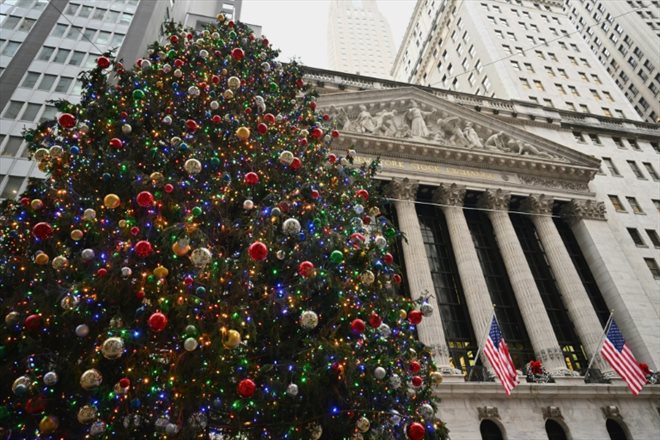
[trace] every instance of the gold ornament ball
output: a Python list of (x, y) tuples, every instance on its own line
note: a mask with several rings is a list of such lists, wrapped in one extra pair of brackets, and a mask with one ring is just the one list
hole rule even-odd
[(82, 231), (78, 229), (75, 229), (71, 231), (70, 236), (72, 240), (76, 241), (81, 240), (84, 234), (83, 231)]
[(172, 251), (178, 256), (183, 256), (187, 254), (190, 250), (191, 249), (190, 245), (180, 240), (172, 244)]
[(45, 148), (40, 148), (35, 151), (33, 158), (37, 161), (42, 161), (46, 159), (49, 155), (49, 150)]
[(33, 199), (30, 204), (32, 209), (36, 210), (40, 210), (44, 205), (42, 200), (40, 199)]
[(435, 371), (430, 374), (433, 383), (437, 384), (441, 384), (443, 380), (443, 376), (441, 372), (437, 371)]
[(150, 178), (153, 182), (158, 183), (164, 180), (164, 176), (162, 173), (158, 172), (154, 172), (150, 174)]
[(105, 196), (103, 202), (104, 206), (109, 209), (113, 209), (117, 208), (120, 204), (120, 198), (116, 194), (110, 193)]
[(407, 317), (407, 312), (404, 310), (400, 310), (399, 313), (399, 318), (402, 319), (406, 319)]
[(375, 280), (375, 276), (373, 272), (369, 270), (366, 270), (361, 276), (361, 282), (367, 285), (372, 285)]
[(38, 169), (43, 172), (46, 172), (48, 169), (48, 164), (46, 161), (42, 161), (38, 163)]
[(80, 408), (77, 415), (77, 419), (79, 423), (84, 424), (89, 424), (97, 418), (97, 410), (95, 406), (89, 405), (85, 405)]
[(370, 422), (367, 418), (363, 416), (358, 419), (356, 423), (356, 426), (359, 431), (363, 433), (368, 431), (370, 428)]
[(167, 277), (169, 273), (169, 271), (166, 267), (158, 265), (153, 271), (153, 273), (157, 278), (162, 279)]
[(87, 369), (81, 376), (80, 380), (80, 384), (83, 389), (88, 390), (92, 389), (98, 386), (102, 383), (102, 375), (98, 370), (94, 369)]
[(41, 251), (35, 255), (35, 256), (34, 260), (37, 265), (44, 265), (48, 264), (49, 260), (49, 256), (45, 253)]
[(65, 256), (59, 255), (53, 259), (51, 264), (53, 268), (57, 270), (65, 268), (68, 264), (68, 260)]
[(224, 23), (225, 17), (223, 14), (218, 14), (216, 18), (217, 18), (217, 21), (222, 23), (223, 21)]
[(122, 356), (124, 349), (124, 342), (122, 338), (118, 337), (110, 337), (104, 341), (101, 350), (103, 355), (106, 359), (113, 360), (120, 358)]
[(231, 90), (237, 90), (240, 86), (241, 82), (239, 78), (235, 76), (233, 76), (228, 78), (228, 85)]
[(236, 131), (236, 135), (239, 139), (243, 140), (247, 140), (250, 136), (250, 132), (249, 128), (242, 126), (244, 127), (239, 127)]
[(50, 434), (57, 430), (59, 426), (59, 420), (56, 416), (48, 415), (43, 417), (39, 423), (39, 430), (41, 434)]
[(231, 100), (234, 96), (234, 94), (232, 90), (228, 89), (223, 92), (223, 97), (227, 100)]
[(223, 337), (223, 344), (225, 348), (232, 349), (237, 348), (241, 341), (241, 336), (239, 332), (235, 330), (231, 329), (231, 330), (226, 331)]

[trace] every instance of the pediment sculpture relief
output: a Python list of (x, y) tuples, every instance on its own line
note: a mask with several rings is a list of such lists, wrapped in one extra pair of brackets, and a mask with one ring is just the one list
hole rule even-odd
[(544, 151), (525, 141), (514, 138), (503, 132), (480, 126), (471, 122), (437, 109), (425, 110), (413, 99), (403, 109), (387, 108), (372, 114), (363, 103), (357, 109), (347, 112), (345, 108), (330, 107), (329, 112), (333, 118), (336, 128), (344, 131), (393, 138), (409, 139), (432, 142), (444, 145), (478, 151), (479, 150), (522, 156), (531, 156), (541, 158), (564, 161), (565, 159), (555, 154)]

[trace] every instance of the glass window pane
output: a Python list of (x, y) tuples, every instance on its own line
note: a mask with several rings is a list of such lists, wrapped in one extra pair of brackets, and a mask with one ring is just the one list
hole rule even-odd
[(96, 33), (96, 29), (89, 28), (85, 28), (83, 32), (83, 38), (88, 41), (94, 41), (94, 38)]
[(18, 30), (23, 31), (29, 31), (32, 27), (36, 20), (28, 18), (25, 18), (18, 28)]
[(65, 32), (69, 25), (58, 23), (54, 28), (51, 34), (51, 36), (55, 37), (59, 37), (63, 36)]
[(20, 17), (14, 16), (8, 16), (5, 20), (0, 26), (0, 28), (8, 30), (10, 30), (14, 29), (20, 20)]
[(97, 43), (102, 44), (108, 44), (110, 40), (111, 33), (109, 32), (104, 31), (100, 31), (96, 40)]
[(76, 51), (75, 50), (69, 61), (69, 64), (72, 65), (78, 66), (81, 64), (85, 54), (84, 52)]
[(23, 177), (13, 176), (9, 176), (4, 189), (1, 196), (3, 198), (14, 199), (19, 195), (18, 192), (19, 191), (24, 179)]
[(75, 15), (77, 10), (78, 9), (80, 5), (76, 4), (69, 3), (69, 4), (66, 10), (66, 14), (73, 15)]
[(104, 9), (96, 8), (92, 17), (92, 19), (97, 20), (103, 20), (105, 15), (106, 10)]
[(64, 93), (68, 92), (69, 89), (72, 82), (73, 82), (73, 78), (64, 77), (60, 77), (56, 87), (55, 88), (55, 92), (59, 92)]
[(40, 90), (44, 90), (49, 91), (54, 83), (57, 77), (58, 76), (49, 74), (45, 74), (42, 79), (38, 86), (39, 91)]
[(106, 19), (105, 21), (109, 23), (116, 23), (118, 19), (120, 14), (119, 12), (110, 10), (106, 15)]
[(73, 40), (78, 40), (82, 32), (82, 27), (74, 26), (72, 26), (67, 33), (65, 38)]
[(19, 42), (11, 41), (9, 41), (2, 52), (2, 55), (9, 56), (7, 57), (12, 57), (16, 52), (20, 44)]
[(15, 119), (17, 116), (24, 103), (19, 101), (10, 101), (4, 113), (4, 117), (8, 119)]
[(39, 119), (39, 122), (43, 122), (42, 121), (54, 119), (57, 113), (57, 111), (56, 107), (50, 105), (46, 105), (46, 107), (44, 111)]
[(8, 136), (8, 140), (5, 146), (3, 151), (3, 155), (10, 156), (15, 156), (23, 142), (23, 140), (21, 137), (13, 136)]
[(114, 46), (120, 46), (124, 38), (124, 35), (120, 34), (114, 34), (111, 40), (111, 45)]
[(37, 58), (39, 60), (45, 61), (49, 61), (49, 60), (52, 55), (54, 51), (54, 48), (45, 46), (41, 50)]
[(118, 23), (123, 24), (130, 24), (133, 16), (132, 15), (132, 14), (127, 13), (123, 13), (121, 16), (120, 22)]
[(34, 121), (42, 105), (40, 104), (28, 103), (26, 109), (23, 114), (21, 118), (23, 120), (30, 121)]
[(20, 87), (27, 88), (33, 88), (37, 81), (40, 75), (39, 73), (32, 72), (28, 72), (20, 86)]
[(90, 16), (91, 12), (93, 9), (93, 7), (89, 6), (82, 6), (79, 13), (79, 17), (83, 17), (86, 18)]
[(53, 60), (53, 62), (60, 63), (65, 63), (65, 62), (69, 55), (71, 51), (69, 49), (65, 49), (59, 48)]

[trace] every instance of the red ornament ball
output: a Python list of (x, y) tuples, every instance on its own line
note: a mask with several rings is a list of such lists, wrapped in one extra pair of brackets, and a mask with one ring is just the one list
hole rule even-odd
[(323, 131), (318, 127), (316, 127), (312, 129), (310, 133), (313, 139), (320, 139), (323, 135)]
[(167, 316), (160, 312), (154, 312), (148, 319), (148, 325), (150, 329), (156, 332), (160, 332), (164, 330), (168, 323), (168, 319)]
[(129, 378), (125, 377), (119, 380), (119, 384), (121, 388), (127, 388), (129, 387), (131, 383)]
[(393, 263), (394, 259), (393, 255), (389, 253), (386, 253), (383, 257), (383, 261), (387, 264), (389, 265)]
[(137, 195), (136, 200), (139, 206), (145, 208), (151, 207), (154, 203), (154, 196), (148, 191), (142, 191)]
[(177, 44), (179, 40), (178, 36), (176, 35), (171, 35), (169, 39), (172, 44)]
[(294, 157), (290, 165), (289, 165), (291, 169), (296, 170), (300, 169), (302, 166), (302, 162), (300, 158), (296, 157)]
[(166, 193), (170, 193), (173, 192), (174, 188), (175, 187), (171, 184), (169, 183), (164, 185), (164, 190)]
[(266, 259), (268, 255), (268, 249), (266, 245), (260, 241), (256, 241), (250, 245), (248, 249), (248, 253), (251, 258), (256, 261), (262, 261)]
[(244, 179), (246, 184), (251, 185), (255, 185), (260, 182), (259, 181), (259, 177), (257, 173), (253, 172), (250, 172), (246, 174)]
[(317, 107), (317, 103), (315, 101), (311, 101), (309, 105), (312, 111), (315, 111)]
[(174, 63), (175, 67), (179, 68), (183, 66), (184, 64), (183, 60), (179, 59), (175, 59)]
[(29, 331), (39, 331), (42, 325), (41, 317), (37, 314), (31, 314), (33, 315), (29, 315), (24, 321), (24, 324), (25, 328)]
[(351, 329), (353, 333), (357, 334), (361, 334), (365, 331), (366, 327), (365, 323), (362, 319), (356, 318), (351, 323)]
[(153, 248), (150, 242), (146, 240), (141, 240), (136, 243), (134, 248), (136, 255), (143, 258), (148, 257), (153, 252)]
[(264, 123), (260, 123), (257, 125), (257, 129), (258, 133), (263, 134), (267, 133), (268, 129), (268, 126)]
[(46, 403), (47, 403), (46, 399), (41, 396), (38, 396), (27, 400), (25, 408), (27, 413), (32, 414), (38, 414), (43, 412), (46, 408)]
[(410, 440), (423, 440), (425, 436), (425, 426), (418, 422), (412, 422), (408, 427), (407, 431), (407, 435)]
[(318, 190), (313, 190), (312, 189), (311, 194), (312, 199), (318, 199), (320, 196), (320, 194)]
[(250, 379), (244, 379), (239, 382), (238, 387), (238, 392), (242, 397), (249, 398), (255, 393), (256, 389), (256, 384)]
[(331, 131), (331, 135), (334, 139), (335, 138), (339, 137), (340, 133), (338, 130), (333, 130)]
[(300, 140), (299, 138), (298, 144), (303, 147), (306, 147), (308, 144), (308, 140), (305, 138), (301, 138)]
[(417, 361), (413, 361), (409, 363), (409, 368), (412, 373), (418, 373), (421, 369), (421, 364)]
[(52, 226), (46, 222), (39, 222), (34, 226), (32, 230), (32, 234), (37, 238), (43, 240), (50, 238), (52, 236), (53, 230)]
[(121, 139), (117, 138), (112, 138), (109, 143), (110, 143), (110, 146), (116, 149), (119, 149), (123, 147), (123, 142)]
[(422, 386), (423, 382), (423, 379), (419, 376), (414, 376), (411, 380), (411, 382), (414, 387), (418, 387)]
[(407, 317), (409, 322), (414, 325), (418, 325), (422, 321), (423, 315), (421, 311), (417, 310), (413, 310), (409, 312), (408, 313), (408, 317)]
[(369, 195), (368, 191), (364, 189), (361, 189), (356, 192), (356, 195), (366, 201), (369, 199)]
[(222, 120), (221, 116), (217, 115), (213, 115), (211, 119), (213, 123), (218, 124), (221, 122), (222, 122)]
[(304, 81), (301, 79), (297, 79), (296, 81), (296, 85), (298, 88), (302, 88), (304, 85)]
[(299, 275), (306, 278), (312, 276), (313, 274), (314, 265), (312, 262), (308, 261), (304, 261), (299, 264), (298, 271)]
[(245, 52), (240, 48), (234, 48), (231, 52), (231, 57), (236, 61), (240, 61), (244, 58), (245, 54)]
[(58, 119), (58, 123), (64, 128), (73, 128), (76, 123), (76, 117), (69, 113), (64, 113), (60, 115)]
[(374, 328), (378, 328), (382, 323), (383, 322), (381, 317), (376, 313), (372, 313), (369, 318), (368, 321), (370, 326)]
[(334, 164), (336, 162), (337, 158), (338, 157), (334, 154), (332, 153), (328, 155), (328, 161), (330, 164)]
[(106, 275), (107, 277), (107, 272), (108, 272), (106, 268), (99, 268), (97, 271), (97, 276), (100, 278), (104, 278)]
[(269, 40), (265, 38), (263, 38), (262, 41), (262, 46), (267, 47), (268, 47), (269, 43)]
[(274, 115), (271, 113), (266, 113), (264, 116), (264, 120), (268, 123), (272, 124), (275, 123), (276, 119)]
[(196, 131), (199, 127), (199, 126), (196, 121), (192, 120), (193, 119), (188, 119), (186, 122), (186, 126), (189, 131)]
[(132, 226), (130, 230), (131, 235), (136, 236), (139, 234), (140, 230), (140, 228), (136, 226)]
[(400, 285), (402, 281), (402, 277), (398, 274), (394, 274), (392, 277), (392, 280), (395, 284)]
[(110, 67), (111, 63), (110, 59), (108, 57), (102, 56), (97, 59), (97, 66), (102, 69), (106, 69), (106, 68)]
[(216, 75), (212, 75), (211, 79), (214, 84), (219, 84), (220, 80), (220, 76)]

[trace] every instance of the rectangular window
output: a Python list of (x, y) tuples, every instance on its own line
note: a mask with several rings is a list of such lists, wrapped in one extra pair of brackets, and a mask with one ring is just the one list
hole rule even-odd
[(86, 53), (78, 51), (74, 51), (68, 64), (72, 65), (77, 66), (81, 65), (83, 59)]
[(8, 140), (5, 146), (2, 155), (14, 157), (18, 152), (20, 148), (23, 143), (23, 138), (16, 136), (8, 136)]
[(612, 176), (618, 176), (620, 177), (621, 175), (616, 167), (613, 162), (611, 158), (609, 158), (603, 157), (602, 159), (606, 166), (609, 170)]
[(37, 88), (40, 90), (49, 91), (54, 83), (57, 77), (56, 75), (48, 74), (44, 74)]
[(114, 33), (111, 39), (111, 40), (110, 44), (113, 46), (120, 46), (125, 36), (124, 34)]
[(535, 73), (535, 71), (532, 65), (533, 64), (528, 63), (524, 63), (524, 65), (527, 71), (531, 73)]
[(543, 59), (541, 60), (545, 60), (545, 56), (543, 52), (538, 50), (535, 51), (535, 52), (538, 58)]
[(83, 5), (78, 15), (80, 17), (86, 18), (90, 16), (91, 12), (93, 9), (93, 7), (89, 6)]
[(97, 37), (96, 42), (96, 43), (101, 44), (108, 44), (110, 41), (111, 33), (109, 32), (104, 31), (100, 31)]
[(103, 20), (105, 16), (106, 11), (105, 9), (97, 8), (96, 8), (93, 13), (92, 18), (94, 20)]
[(603, 113), (603, 115), (609, 117), (613, 117), (613, 116), (609, 108), (605, 107), (601, 107), (601, 109)]
[(592, 96), (596, 101), (601, 101), (601, 98), (597, 90), (593, 89), (590, 89)]
[(50, 120), (54, 119), (57, 113), (57, 109), (55, 106), (49, 105), (47, 104), (44, 111), (43, 112), (39, 119), (39, 122), (42, 122), (46, 120)]
[(21, 17), (11, 15), (5, 19), (0, 26), (0, 29), (9, 30), (13, 30), (21, 19)]
[(578, 65), (576, 58), (572, 56), (569, 56), (568, 58), (571, 63), (575, 65)]
[(660, 177), (656, 171), (652, 163), (647, 162), (643, 162), (643, 165), (646, 169), (649, 174), (652, 178), (652, 179), (656, 181), (660, 180)]
[(647, 229), (645, 230), (648, 236), (654, 247), (659, 248), (660, 246), (660, 238), (656, 230), (652, 229)]
[(82, 27), (76, 26), (71, 26), (65, 37), (65, 38), (77, 41), (82, 33)]
[(60, 23), (58, 23), (53, 29), (51, 36), (55, 37), (59, 37), (63, 36), (65, 32), (68, 27), (68, 25)]
[(21, 117), (22, 120), (30, 121), (34, 121), (42, 105), (40, 104), (28, 103), (24, 112), (23, 113)]
[(21, 43), (16, 41), (8, 41), (6, 45), (1, 54), (8, 57), (13, 57), (14, 55), (18, 49)]
[(626, 199), (631, 207), (632, 211), (636, 214), (644, 214), (644, 213), (641, 207), (637, 201), (635, 197), (626, 197)]
[(612, 96), (610, 92), (606, 91), (604, 91), (602, 92), (605, 97), (608, 101), (612, 102), (614, 101)]
[(592, 79), (595, 83), (600, 84), (602, 84), (602, 82), (597, 74), (591, 74)]
[(10, 101), (6, 108), (4, 112), (3, 117), (7, 119), (15, 119), (18, 115), (24, 103), (19, 101)]
[(53, 47), (43, 46), (37, 57), (38, 60), (45, 61), (49, 61), (55, 49)]
[(64, 64), (69, 55), (71, 51), (68, 49), (59, 48), (52, 62)]
[(612, 139), (614, 143), (617, 147), (617, 148), (624, 149), (625, 149), (625, 147), (621, 139), (622, 138), (614, 137)]
[(567, 79), (569, 78), (565, 69), (559, 68), (557, 69), (561, 77)]
[(1, 196), (3, 198), (9, 199), (13, 199), (17, 197), (19, 193), (20, 188), (22, 185), (25, 177), (13, 176), (9, 176), (6, 184)]
[(516, 61), (511, 60), (510, 62), (512, 66), (515, 71), (521, 71), (520, 64)]
[(590, 133), (589, 136), (593, 144), (598, 145), (602, 145), (602, 143), (598, 135)]
[(32, 27), (36, 20), (28, 18), (24, 18), (20, 25), (19, 24), (18, 30), (21, 31), (28, 32)]
[(639, 145), (636, 140), (637, 139), (628, 139), (628, 142), (633, 150), (635, 150), (640, 151), (641, 149), (639, 146)]
[(577, 111), (576, 107), (575, 106), (572, 102), (565, 102), (566, 107), (571, 111)]
[(585, 143), (585, 139), (582, 133), (581, 132), (573, 131), (573, 135), (575, 140), (581, 143)]
[(647, 247), (637, 229), (635, 228), (627, 228), (627, 230), (632, 240), (636, 246), (641, 247)]
[(588, 61), (584, 58), (580, 58), (581, 61), (583, 65), (587, 67), (591, 67)]
[(627, 162), (631, 169), (633, 173), (637, 178), (637, 179), (646, 180), (645, 176), (643, 174), (637, 164), (633, 161), (627, 161)]
[(608, 195), (609, 198), (614, 208), (617, 212), (627, 212), (621, 202), (617, 195)]
[(33, 88), (37, 81), (40, 75), (39, 73), (31, 72), (27, 72), (27, 73), (22, 82), (20, 86), (20, 87), (25, 88)]
[(535, 80), (533, 82), (536, 89), (540, 91), (545, 91), (545, 89), (541, 81)]
[(553, 71), (552, 67), (546, 66), (544, 67), (546, 74), (547, 74), (552, 77), (554, 77), (556, 76), (554, 70)]
[(587, 105), (583, 104), (579, 104), (580, 111), (583, 113), (589, 113), (589, 110)]
[(507, 34), (510, 40), (515, 41), (517, 41), (517, 38), (514, 33), (510, 32), (507, 32)]
[(572, 86), (568, 86), (568, 88), (570, 92), (573, 96), (579, 97), (580, 96), (578, 91), (577, 91), (576, 87)]
[(530, 89), (530, 84), (528, 80), (524, 78), (519, 78), (520, 81), (524, 89)]
[(554, 105), (551, 99), (545, 98), (543, 98), (543, 102), (545, 106), (552, 107), (554, 108)]
[(73, 78), (65, 77), (60, 77), (60, 78), (54, 91), (56, 92), (63, 93), (67, 93), (73, 81)]

